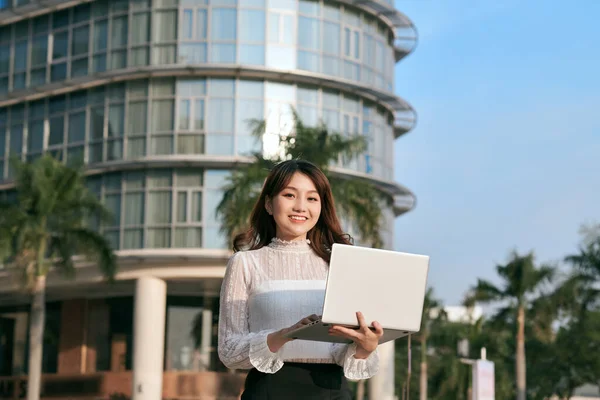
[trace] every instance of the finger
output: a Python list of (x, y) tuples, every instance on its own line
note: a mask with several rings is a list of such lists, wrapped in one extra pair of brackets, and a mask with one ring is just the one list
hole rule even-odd
[(363, 314), (360, 311), (356, 313), (357, 318), (360, 328), (364, 329), (367, 328), (367, 324)]
[(335, 326), (330, 329), (334, 332), (339, 333), (343, 336), (352, 339), (357, 339), (361, 338), (362, 334), (352, 329), (347, 328), (340, 326)]
[(373, 320), (372, 325), (375, 328), (374, 333), (379, 337), (381, 337), (383, 335), (384, 331), (382, 325), (378, 322)]

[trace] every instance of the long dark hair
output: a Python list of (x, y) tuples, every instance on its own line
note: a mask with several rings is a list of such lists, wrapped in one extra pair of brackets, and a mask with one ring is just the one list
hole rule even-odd
[(310, 178), (315, 185), (321, 201), (321, 213), (316, 225), (306, 234), (315, 253), (329, 263), (331, 247), (335, 243), (352, 244), (352, 238), (347, 234), (343, 232), (336, 213), (334, 201), (329, 181), (322, 171), (315, 165), (305, 160), (288, 160), (277, 164), (270, 172), (265, 182), (259, 198), (253, 209), (250, 218), (250, 227), (244, 232), (236, 236), (233, 241), (234, 251), (259, 249), (269, 244), (276, 235), (276, 224), (274, 218), (268, 214), (265, 206), (267, 198), (273, 198), (287, 186), (296, 172), (302, 173)]

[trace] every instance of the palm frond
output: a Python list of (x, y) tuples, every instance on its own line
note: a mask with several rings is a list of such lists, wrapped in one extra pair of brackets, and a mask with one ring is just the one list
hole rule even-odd
[(72, 268), (72, 257), (77, 254), (86, 255), (88, 259), (96, 261), (98, 267), (109, 282), (114, 280), (117, 268), (116, 256), (106, 238), (97, 232), (86, 228), (75, 228), (58, 235), (62, 242), (57, 248), (61, 257), (61, 267), (65, 269), (68, 274), (68, 268)]

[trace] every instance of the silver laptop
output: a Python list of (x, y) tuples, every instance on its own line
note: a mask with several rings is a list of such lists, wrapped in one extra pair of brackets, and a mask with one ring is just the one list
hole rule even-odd
[(317, 321), (287, 333), (285, 337), (306, 340), (347, 343), (351, 340), (327, 334), (329, 327), (334, 324), (354, 328), (358, 327), (356, 312), (361, 311), (369, 325), (374, 321), (378, 321), (385, 331), (379, 343), (397, 339), (420, 330), (421, 320), (429, 266), (429, 256), (420, 255), (339, 244), (333, 244), (332, 253), (327, 280), (322, 317)]

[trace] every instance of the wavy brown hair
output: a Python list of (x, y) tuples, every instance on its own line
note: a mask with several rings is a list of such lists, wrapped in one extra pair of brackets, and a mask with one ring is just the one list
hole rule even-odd
[(270, 172), (265, 181), (259, 198), (253, 209), (250, 218), (250, 227), (244, 232), (234, 237), (233, 244), (234, 251), (259, 249), (269, 244), (276, 235), (276, 224), (273, 216), (269, 215), (265, 206), (267, 198), (273, 198), (287, 186), (295, 173), (302, 173), (311, 179), (317, 189), (321, 202), (321, 213), (315, 226), (306, 234), (315, 253), (329, 263), (331, 250), (333, 243), (353, 244), (351, 236), (343, 232), (336, 211), (332, 191), (329, 181), (323, 172), (316, 165), (304, 160), (288, 160), (277, 164)]

